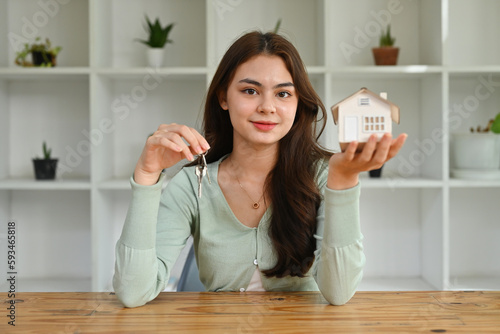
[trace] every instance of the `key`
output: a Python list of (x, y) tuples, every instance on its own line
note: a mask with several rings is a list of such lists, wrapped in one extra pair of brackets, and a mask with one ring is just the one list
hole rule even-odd
[(195, 169), (195, 172), (198, 178), (198, 197), (201, 198), (202, 194), (202, 183), (203, 177), (206, 173), (206, 167), (202, 165), (197, 165)]
[[(208, 151), (205, 152), (201, 154), (203, 166), (206, 171), (208, 169), (207, 164), (205, 156), (206, 155)], [(208, 172), (206, 172), (207, 178), (210, 185), (211, 183), (210, 177)]]
[(202, 194), (202, 186), (203, 178), (206, 174), (210, 185), (211, 183), (210, 178), (208, 173), (207, 172), (207, 165), (206, 161), (205, 156), (207, 152), (203, 152), (205, 153), (200, 154), (198, 158), (198, 164), (195, 169), (195, 172), (198, 178), (198, 197), (201, 198)]

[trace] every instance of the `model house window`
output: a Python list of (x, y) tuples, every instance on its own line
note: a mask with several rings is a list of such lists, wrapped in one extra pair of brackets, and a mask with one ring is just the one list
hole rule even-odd
[(381, 132), (385, 131), (384, 120), (385, 122), (384, 116), (363, 116), (363, 131), (366, 133), (377, 132)]
[(358, 99), (358, 105), (361, 106), (370, 106), (370, 98), (368, 97), (362, 97)]

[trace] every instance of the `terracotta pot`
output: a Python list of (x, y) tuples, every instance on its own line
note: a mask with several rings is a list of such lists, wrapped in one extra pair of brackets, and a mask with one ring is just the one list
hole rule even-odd
[(373, 48), (372, 50), (374, 58), (375, 64), (378, 65), (396, 65), (398, 60), (399, 48), (395, 47), (382, 47), (378, 48)]

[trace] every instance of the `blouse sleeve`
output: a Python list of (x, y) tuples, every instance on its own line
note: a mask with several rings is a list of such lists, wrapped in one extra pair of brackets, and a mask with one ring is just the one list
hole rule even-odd
[[(113, 279), (113, 286), (118, 299), (127, 307), (135, 307), (143, 305), (155, 298), (159, 293), (165, 289), (172, 268), (191, 232), (190, 227), (191, 222), (189, 218), (170, 215), (165, 213), (167, 207), (176, 207), (184, 198), (182, 193), (186, 191), (186, 187), (182, 185), (182, 173), (178, 173), (169, 183), (162, 196), (163, 173), (158, 183), (152, 186), (144, 186), (137, 184), (131, 178), (132, 196), (121, 236), (116, 245), (115, 258), (115, 271)], [(170, 226), (166, 226), (165, 221), (166, 215), (170, 217), (169, 222)], [(187, 207), (187, 203), (183, 203), (182, 207)], [(171, 203), (175, 201), (175, 206)]]
[(317, 248), (315, 252), (315, 260), (313, 268), (313, 275), (322, 294), (329, 303), (335, 305), (342, 305), (349, 301), (354, 294), (362, 278), (365, 261), (362, 242), (363, 237), (360, 230), (359, 207), (360, 188), (359, 184), (352, 188), (344, 190), (332, 190), (326, 187), (326, 180), (324, 184), (324, 199), (318, 212), (318, 224), (316, 237), (317, 243)]

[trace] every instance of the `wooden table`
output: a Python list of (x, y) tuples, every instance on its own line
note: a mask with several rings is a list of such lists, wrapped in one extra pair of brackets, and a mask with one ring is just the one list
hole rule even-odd
[[(412, 333), (416, 332), (437, 333), (500, 333), (500, 292), (359, 292), (344, 306), (330, 306), (318, 292), (275, 293), (267, 292), (225, 293), (170, 292), (162, 293), (158, 298), (144, 306), (130, 309), (124, 308), (113, 293), (17, 293), (15, 299), (5, 297), (1, 314), (0, 333), (205, 333), (305, 333), (309, 334), (324, 333)], [(5, 315), (11, 300), (15, 300), (15, 327), (8, 325), (9, 317)]]

